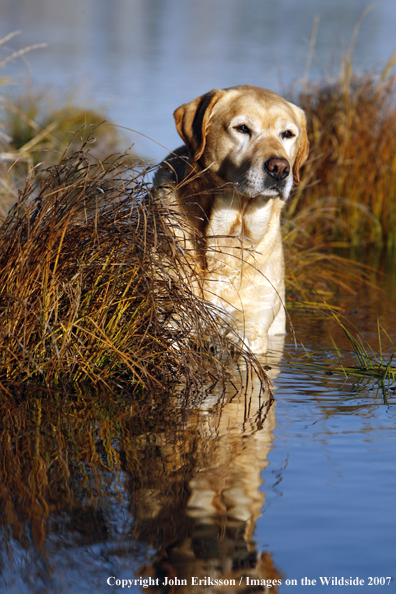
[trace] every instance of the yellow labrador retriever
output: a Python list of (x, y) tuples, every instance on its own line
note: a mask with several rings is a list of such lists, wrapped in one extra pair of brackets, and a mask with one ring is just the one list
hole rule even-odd
[(299, 179), (299, 169), (308, 157), (308, 144), (304, 112), (272, 91), (246, 85), (220, 90), (216, 89), (178, 108), (174, 113), (177, 130), (185, 144), (166, 158), (157, 171), (154, 182), (162, 194), (186, 219), (191, 230), (188, 242), (202, 280), (201, 291), (205, 299), (217, 305), (253, 352), (264, 353), (268, 350), (268, 335), (285, 334), (284, 290), (284, 263), (280, 224), (281, 212), (295, 182)]

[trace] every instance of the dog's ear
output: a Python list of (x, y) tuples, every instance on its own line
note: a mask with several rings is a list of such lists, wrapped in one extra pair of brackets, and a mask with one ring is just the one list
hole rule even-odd
[(306, 118), (304, 112), (299, 107), (293, 106), (297, 111), (299, 119), (300, 135), (298, 139), (298, 152), (293, 166), (293, 170), (294, 182), (297, 183), (300, 181), (299, 175), (300, 167), (304, 164), (308, 157), (309, 151), (309, 143), (307, 133)]
[(192, 161), (196, 161), (201, 157), (205, 147), (207, 126), (213, 107), (226, 92), (225, 90), (214, 89), (208, 93), (188, 103), (181, 106), (175, 110), (174, 115), (177, 130), (189, 150)]

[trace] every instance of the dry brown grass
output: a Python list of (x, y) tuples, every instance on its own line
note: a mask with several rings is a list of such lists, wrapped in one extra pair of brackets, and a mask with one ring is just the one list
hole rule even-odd
[(309, 217), (305, 229), (312, 238), (312, 243), (321, 243), (323, 236), (329, 243), (340, 245), (366, 245), (372, 243), (383, 244), (390, 248), (396, 246), (396, 124), (395, 77), (388, 77), (394, 61), (393, 57), (382, 74), (376, 77), (372, 74), (358, 77), (346, 66), (337, 82), (312, 84), (296, 101), (306, 112), (311, 146), (310, 157), (305, 167), (302, 180), (288, 214), (289, 221), (299, 212), (317, 212), (316, 218)]
[[(43, 382), (47, 385), (75, 385), (86, 381), (98, 386), (154, 389), (178, 382), (188, 389), (225, 379), (228, 370), (225, 361), (232, 343), (223, 336), (218, 312), (193, 294), (190, 281), (194, 272), (170, 231), (171, 225), (179, 225), (175, 218), (150, 192), (145, 170), (130, 168), (129, 159), (122, 156), (102, 162), (93, 162), (85, 146), (81, 151), (63, 156), (58, 165), (33, 170), (24, 189), (0, 230), (0, 379), (5, 390), (8, 384), (23, 381)], [(265, 374), (249, 353), (242, 350), (243, 355), (265, 384)]]

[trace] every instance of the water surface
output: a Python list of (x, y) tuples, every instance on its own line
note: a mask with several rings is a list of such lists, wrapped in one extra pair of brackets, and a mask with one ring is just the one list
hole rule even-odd
[[(8, 48), (18, 49), (32, 44), (47, 43), (49, 48), (33, 51), (1, 72), (20, 79), (28, 75), (34, 88), (44, 89), (46, 95), (54, 96), (53, 105), (73, 95), (81, 98), (89, 108), (105, 108), (115, 123), (135, 130), (153, 139), (158, 145), (137, 134), (130, 135), (126, 144), (133, 141), (138, 152), (157, 161), (167, 154), (165, 147), (172, 150), (181, 144), (174, 127), (172, 112), (180, 105), (214, 88), (223, 88), (240, 84), (251, 84), (287, 94), (293, 84), (307, 77), (312, 81), (331, 76), (337, 76), (339, 59), (348, 49), (354, 28), (369, 3), (365, 0), (300, 0), (296, 2), (281, 0), (133, 0), (0, 0), (0, 36), (20, 29), (21, 35), (7, 44)], [(396, 5), (393, 0), (378, 0), (364, 20), (355, 44), (354, 65), (357, 72), (384, 67), (395, 48), (394, 22), (396, 17)], [(316, 15), (320, 18), (314, 54), (307, 69), (308, 47)]]
[[(116, 398), (104, 394), (48, 395), (29, 389), (2, 400), (1, 425), (2, 512), (1, 517), (2, 566), (0, 591), (45, 594), (119, 591), (115, 580), (137, 580), (132, 590), (151, 592), (218, 592), (204, 579), (235, 580), (235, 586), (227, 586), (230, 592), (289, 591), (306, 592), (301, 579), (318, 580), (311, 590), (339, 591), (340, 586), (320, 586), (319, 579), (333, 577), (364, 580), (358, 592), (379, 591), (369, 584), (369, 579), (393, 576), (396, 524), (394, 509), (396, 487), (395, 428), (396, 385), (386, 385), (383, 391), (374, 381), (357, 381), (316, 369), (294, 367), (289, 360), (303, 354), (302, 347), (296, 351), (290, 334), (282, 350), (282, 343), (271, 343), (278, 353), (262, 360), (274, 382), (275, 403), (269, 404), (269, 392), (260, 392), (258, 383), (250, 380), (248, 390), (238, 389), (238, 368), (225, 393), (216, 385), (198, 402), (183, 407), (176, 396), (172, 401), (156, 395), (133, 401), (122, 393)], [(386, 292), (367, 292), (371, 300), (362, 300), (364, 289), (357, 296), (338, 296), (343, 305), (354, 305), (351, 315), (365, 321), (365, 332), (374, 342), (377, 320), (369, 315), (371, 310), (379, 312), (384, 326), (394, 319), (396, 277), (388, 275), (381, 281)], [(343, 349), (346, 345), (336, 327), (308, 313), (292, 313), (296, 335), (318, 363), (328, 360), (330, 349), (329, 331)], [(140, 580), (151, 578), (156, 585), (146, 588)], [(169, 584), (177, 577), (180, 583), (174, 591)], [(201, 585), (191, 586), (192, 577), (203, 580)], [(271, 589), (252, 586), (271, 582)]]

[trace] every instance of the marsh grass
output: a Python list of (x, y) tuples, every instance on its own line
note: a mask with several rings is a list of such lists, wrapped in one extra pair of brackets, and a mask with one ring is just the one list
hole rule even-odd
[[(0, 221), (4, 220), (9, 210), (17, 200), (18, 192), (23, 187), (31, 169), (39, 163), (56, 164), (60, 159), (66, 146), (72, 151), (78, 151), (83, 141), (91, 143), (96, 158), (103, 160), (120, 150), (120, 144), (124, 139), (118, 128), (108, 122), (104, 125), (106, 118), (100, 109), (77, 106), (72, 94), (63, 98), (62, 104), (46, 90), (40, 91), (34, 90), (26, 83), (23, 91), (11, 92), (10, 88), (16, 83), (12, 78), (5, 76), (0, 79), (0, 147)], [(9, 62), (17, 60), (28, 52), (46, 47), (46, 44), (37, 44), (19, 49), (0, 59), (0, 71)], [(6, 43), (21, 32), (16, 31), (0, 39), (0, 51), (4, 48)], [(131, 164), (136, 164), (137, 157), (129, 151), (128, 158)], [(91, 133), (95, 130), (96, 137)]]
[(0, 230), (0, 380), (4, 389), (11, 383), (25, 381), (72, 387), (85, 382), (110, 389), (122, 387), (130, 390), (165, 389), (168, 384), (180, 383), (187, 390), (197, 390), (204, 383), (224, 382), (228, 372), (225, 360), (233, 348), (248, 362), (248, 367), (266, 384), (265, 373), (247, 350), (231, 344), (232, 340), (225, 339), (220, 328), (224, 327), (217, 310), (195, 296), (191, 288), (195, 273), (186, 254), (176, 241), (171, 228), (184, 226), (151, 192), (145, 168), (131, 168), (128, 156), (95, 162), (88, 152), (89, 141), (79, 152), (65, 153), (57, 165), (33, 169), (23, 190)]
[[(374, 271), (368, 266), (338, 255), (334, 252), (352, 248), (359, 251), (370, 245), (380, 248), (386, 246), (390, 258), (396, 244), (396, 76), (391, 75), (396, 59), (395, 53), (378, 75), (372, 72), (358, 76), (352, 69), (353, 46), (359, 27), (358, 23), (348, 54), (341, 60), (338, 79), (323, 80), (313, 84), (304, 83), (302, 92), (293, 96), (292, 100), (303, 108), (307, 116), (310, 156), (302, 171), (301, 180), (285, 211), (283, 229), (286, 265), (286, 281), (288, 298), (292, 304), (318, 302), (317, 295), (328, 298), (337, 291), (354, 293), (362, 282), (369, 283)], [(370, 285), (376, 291), (375, 282)]]
[(288, 211), (288, 218), (292, 220), (297, 212), (316, 211), (323, 215), (319, 218), (311, 218), (305, 229), (313, 238), (326, 236), (328, 241), (337, 245), (383, 244), (390, 249), (396, 245), (396, 114), (395, 91), (396, 77), (390, 75), (396, 59), (396, 54), (391, 57), (388, 63), (379, 75), (372, 73), (359, 76), (354, 73), (351, 65), (352, 57), (350, 53), (341, 64), (338, 80), (319, 82), (306, 87), (295, 100), (306, 112), (311, 150), (300, 185)]
[[(28, 87), (25, 92), (14, 98), (0, 97), (0, 105), (2, 109), (3, 130), (9, 140), (8, 147), (8, 152), (4, 155), (9, 163), (24, 161), (33, 166), (40, 162), (55, 163), (59, 160), (66, 146), (72, 151), (80, 149), (81, 141), (90, 137), (90, 142), (95, 144), (94, 151), (97, 158), (104, 158), (118, 150), (120, 143), (120, 136), (117, 128), (110, 124), (106, 126), (100, 126), (106, 119), (100, 111), (77, 106), (72, 99), (66, 99), (61, 107), (55, 107), (56, 101), (44, 92), (34, 92)], [(89, 132), (95, 128), (95, 139)]]
[[(1, 158), (11, 163), (25, 161), (34, 166), (41, 161), (57, 162), (64, 149), (68, 144), (71, 150), (78, 150), (80, 146), (80, 139), (76, 134), (77, 130), (88, 130), (90, 125), (97, 126), (106, 118), (96, 110), (78, 107), (71, 94), (64, 96), (60, 108), (59, 101), (49, 93), (47, 89), (41, 91), (33, 90), (27, 82), (23, 91), (13, 94), (9, 90), (16, 82), (10, 77), (5, 76), (0, 79), (0, 87), (4, 88), (4, 92), (0, 94), (0, 126)], [(103, 157), (113, 152), (118, 147), (119, 136), (117, 131), (114, 127), (110, 128), (98, 127), (96, 131), (99, 137), (97, 147), (99, 151), (96, 157)], [(0, 58), (0, 71), (10, 62), (15, 61), (31, 51), (46, 48), (47, 44), (43, 43), (24, 47)], [(0, 51), (4, 48), (9, 41), (19, 35), (21, 31), (15, 31), (0, 39)]]
[(321, 308), (317, 303), (311, 305), (316, 311), (327, 317), (330, 321), (335, 322), (337, 329), (342, 331), (349, 349), (340, 349), (336, 341), (330, 333), (330, 338), (333, 348), (332, 352), (328, 353), (327, 361), (319, 360), (314, 352), (309, 351), (302, 344), (303, 355), (298, 357), (290, 353), (288, 363), (293, 367), (301, 369), (314, 369), (323, 372), (328, 375), (338, 374), (347, 379), (351, 378), (358, 381), (363, 382), (363, 387), (373, 383), (377, 385), (386, 403), (389, 390), (396, 381), (396, 344), (385, 328), (377, 321), (377, 347), (367, 340), (354, 324), (334, 307), (324, 303)]
[(313, 303), (320, 307), (322, 298), (331, 299), (337, 291), (354, 295), (363, 283), (371, 287), (374, 292), (378, 290), (375, 280), (378, 271), (373, 267), (336, 252), (334, 248), (339, 247), (338, 243), (330, 241), (326, 229), (330, 223), (326, 216), (326, 209), (318, 210), (318, 204), (306, 207), (297, 212), (292, 219), (286, 218), (283, 224), (283, 239), (285, 259), (285, 279), (288, 304), (288, 308), (305, 307)]
[[(96, 158), (109, 160), (109, 155), (116, 155), (121, 143), (121, 136), (115, 126), (105, 120), (103, 115), (91, 109), (78, 108), (70, 101), (60, 108), (54, 109), (52, 100), (43, 93), (34, 93), (28, 89), (25, 93), (15, 99), (0, 96), (0, 109), (2, 124), (2, 136), (0, 140), (0, 216), (3, 220), (11, 207), (16, 201), (18, 193), (25, 184), (26, 177), (34, 166), (40, 163), (49, 165), (59, 162), (67, 146), (69, 152), (78, 151), (83, 142), (89, 143)], [(123, 158), (129, 160), (131, 165), (136, 165), (138, 158), (130, 152)]]

